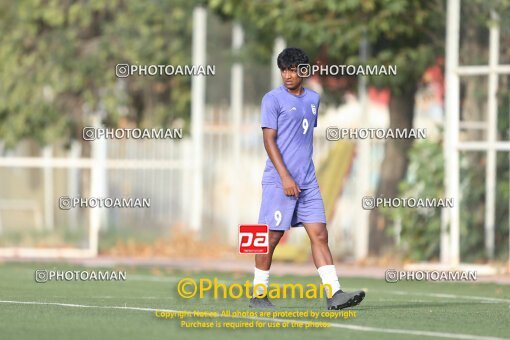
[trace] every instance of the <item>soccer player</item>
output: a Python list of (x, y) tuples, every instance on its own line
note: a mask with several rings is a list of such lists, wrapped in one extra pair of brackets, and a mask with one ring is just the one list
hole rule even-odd
[[(298, 75), (297, 68), (299, 64), (308, 64), (309, 60), (306, 54), (299, 48), (286, 48), (278, 55), (277, 64), (281, 72), (283, 85), (269, 92), (263, 97), (261, 107), (261, 123), (264, 145), (269, 157), (266, 163), (262, 181), (263, 193), (258, 223), (269, 225), (269, 254), (256, 254), (253, 285), (261, 284), (268, 287), (269, 283), (269, 272), (274, 251), (285, 231), (293, 227), (303, 225), (310, 239), (313, 260), (324, 285), (332, 290), (327, 292), (327, 308), (336, 310), (357, 305), (364, 299), (365, 291), (359, 291), (348, 293), (342, 291), (328, 244), (328, 235), (324, 207), (312, 160), (313, 146), (313, 128), (317, 126), (317, 119), (320, 100), (319, 94), (302, 86), (303, 78)], [(274, 308), (267, 296), (262, 297), (264, 290), (259, 286), (250, 300), (250, 308)]]

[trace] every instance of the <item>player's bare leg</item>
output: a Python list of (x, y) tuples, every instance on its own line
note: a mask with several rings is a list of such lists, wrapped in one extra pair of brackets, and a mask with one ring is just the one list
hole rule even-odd
[(255, 267), (261, 270), (268, 271), (271, 265), (273, 253), (280, 240), (284, 234), (284, 231), (275, 231), (269, 230), (268, 236), (269, 250), (267, 254), (255, 254)]
[(311, 242), (311, 248), (313, 260), (316, 267), (317, 268), (328, 265), (333, 265), (333, 261), (331, 253), (328, 244), (328, 232), (325, 223), (306, 223), (304, 225)]
[(328, 243), (328, 234), (326, 224), (322, 223), (304, 223), (305, 229), (310, 239), (311, 243), (312, 257), (324, 285), (328, 285), (331, 287), (331, 291), (327, 291), (327, 295), (332, 297), (327, 299), (327, 308), (336, 310), (354, 306), (359, 304), (363, 299), (365, 295), (365, 291), (356, 291), (351, 293), (343, 292), (340, 288), (340, 286), (331, 254)]
[[(268, 242), (269, 248), (267, 254), (255, 254), (255, 275), (253, 283), (254, 286), (258, 284), (263, 284), (268, 288), (269, 274), (269, 270), (271, 266), (273, 253), (281, 238), (284, 234), (284, 231), (275, 231), (269, 230), (268, 237)], [(263, 298), (257, 298), (256, 295), (262, 295), (263, 291), (259, 289), (258, 291), (254, 292), (254, 297), (250, 301), (249, 307), (254, 308), (274, 308), (274, 306), (269, 300), (267, 296)]]

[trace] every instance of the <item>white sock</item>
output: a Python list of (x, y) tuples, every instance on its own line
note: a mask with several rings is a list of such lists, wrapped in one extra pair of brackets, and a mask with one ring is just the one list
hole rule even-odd
[(269, 282), (269, 271), (259, 270), (261, 269), (255, 268), (254, 269), (254, 278), (253, 282), (254, 290), (254, 296), (262, 295), (264, 292), (264, 288), (260, 286), (255, 289), (256, 284), (261, 284), (265, 286), (266, 288), (266, 293), (267, 293)]
[[(341, 288), (340, 285), (337, 274), (336, 273), (336, 269), (334, 265), (324, 265), (326, 266), (322, 266), (317, 269), (321, 278), (322, 282), (325, 287), (327, 294), (328, 297), (330, 297), (337, 292)], [(330, 286), (331, 288), (331, 292), (329, 291), (329, 287), (325, 285), (331, 285)]]

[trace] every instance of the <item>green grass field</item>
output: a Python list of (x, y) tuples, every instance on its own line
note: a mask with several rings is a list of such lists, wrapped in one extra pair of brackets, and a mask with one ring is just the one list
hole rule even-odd
[[(53, 281), (45, 283), (35, 283), (34, 274), (35, 269), (82, 270), (92, 270), (92, 268), (55, 264), (0, 264), (0, 339), (109, 339), (113, 338), (132, 339), (146, 338), (187, 339), (259, 339), (264, 337), (278, 339), (295, 339), (299, 337), (310, 339), (366, 338), (391, 339), (434, 337), (477, 339), (483, 336), (502, 338), (510, 337), (510, 286), (485, 283), (431, 283), (421, 282), (387, 283), (382, 279), (348, 278), (340, 279), (344, 290), (363, 288), (367, 290), (367, 296), (362, 304), (352, 309), (357, 311), (356, 318), (329, 320), (323, 318), (313, 321), (328, 321), (332, 326), (326, 329), (302, 329), (296, 328), (274, 329), (263, 328), (251, 329), (198, 329), (180, 328), (180, 320), (156, 318), (154, 310), (194, 311), (249, 311), (246, 300), (203, 298), (182, 299), (177, 293), (177, 282), (184, 277), (205, 278), (217, 277), (222, 282), (244, 284), (245, 280), (251, 280), (251, 275), (243, 274), (208, 273), (187, 273), (157, 268), (126, 267), (115, 270), (127, 270), (127, 281), (109, 282)], [(274, 301), (277, 306), (277, 311), (324, 310), (324, 301), (320, 299), (283, 299)], [(271, 283), (286, 283), (319, 284), (318, 277), (273, 276)], [(212, 319), (192, 319), (203, 321), (255, 321), (251, 319), (220, 317)]]

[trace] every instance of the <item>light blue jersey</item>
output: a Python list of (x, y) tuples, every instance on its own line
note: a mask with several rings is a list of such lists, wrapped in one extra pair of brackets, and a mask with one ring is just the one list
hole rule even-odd
[[(263, 97), (261, 107), (261, 127), (277, 130), (276, 142), (282, 156), (283, 161), (288, 171), (294, 180), (301, 189), (313, 188), (318, 186), (312, 159), (313, 151), (313, 130), (317, 125), (317, 121), (320, 98), (319, 94), (309, 89), (303, 88), (303, 93), (298, 96), (289, 93), (285, 86), (281, 86), (269, 92)], [(282, 187), (280, 176), (268, 157), (261, 184), (274, 184), (278, 187)]]

